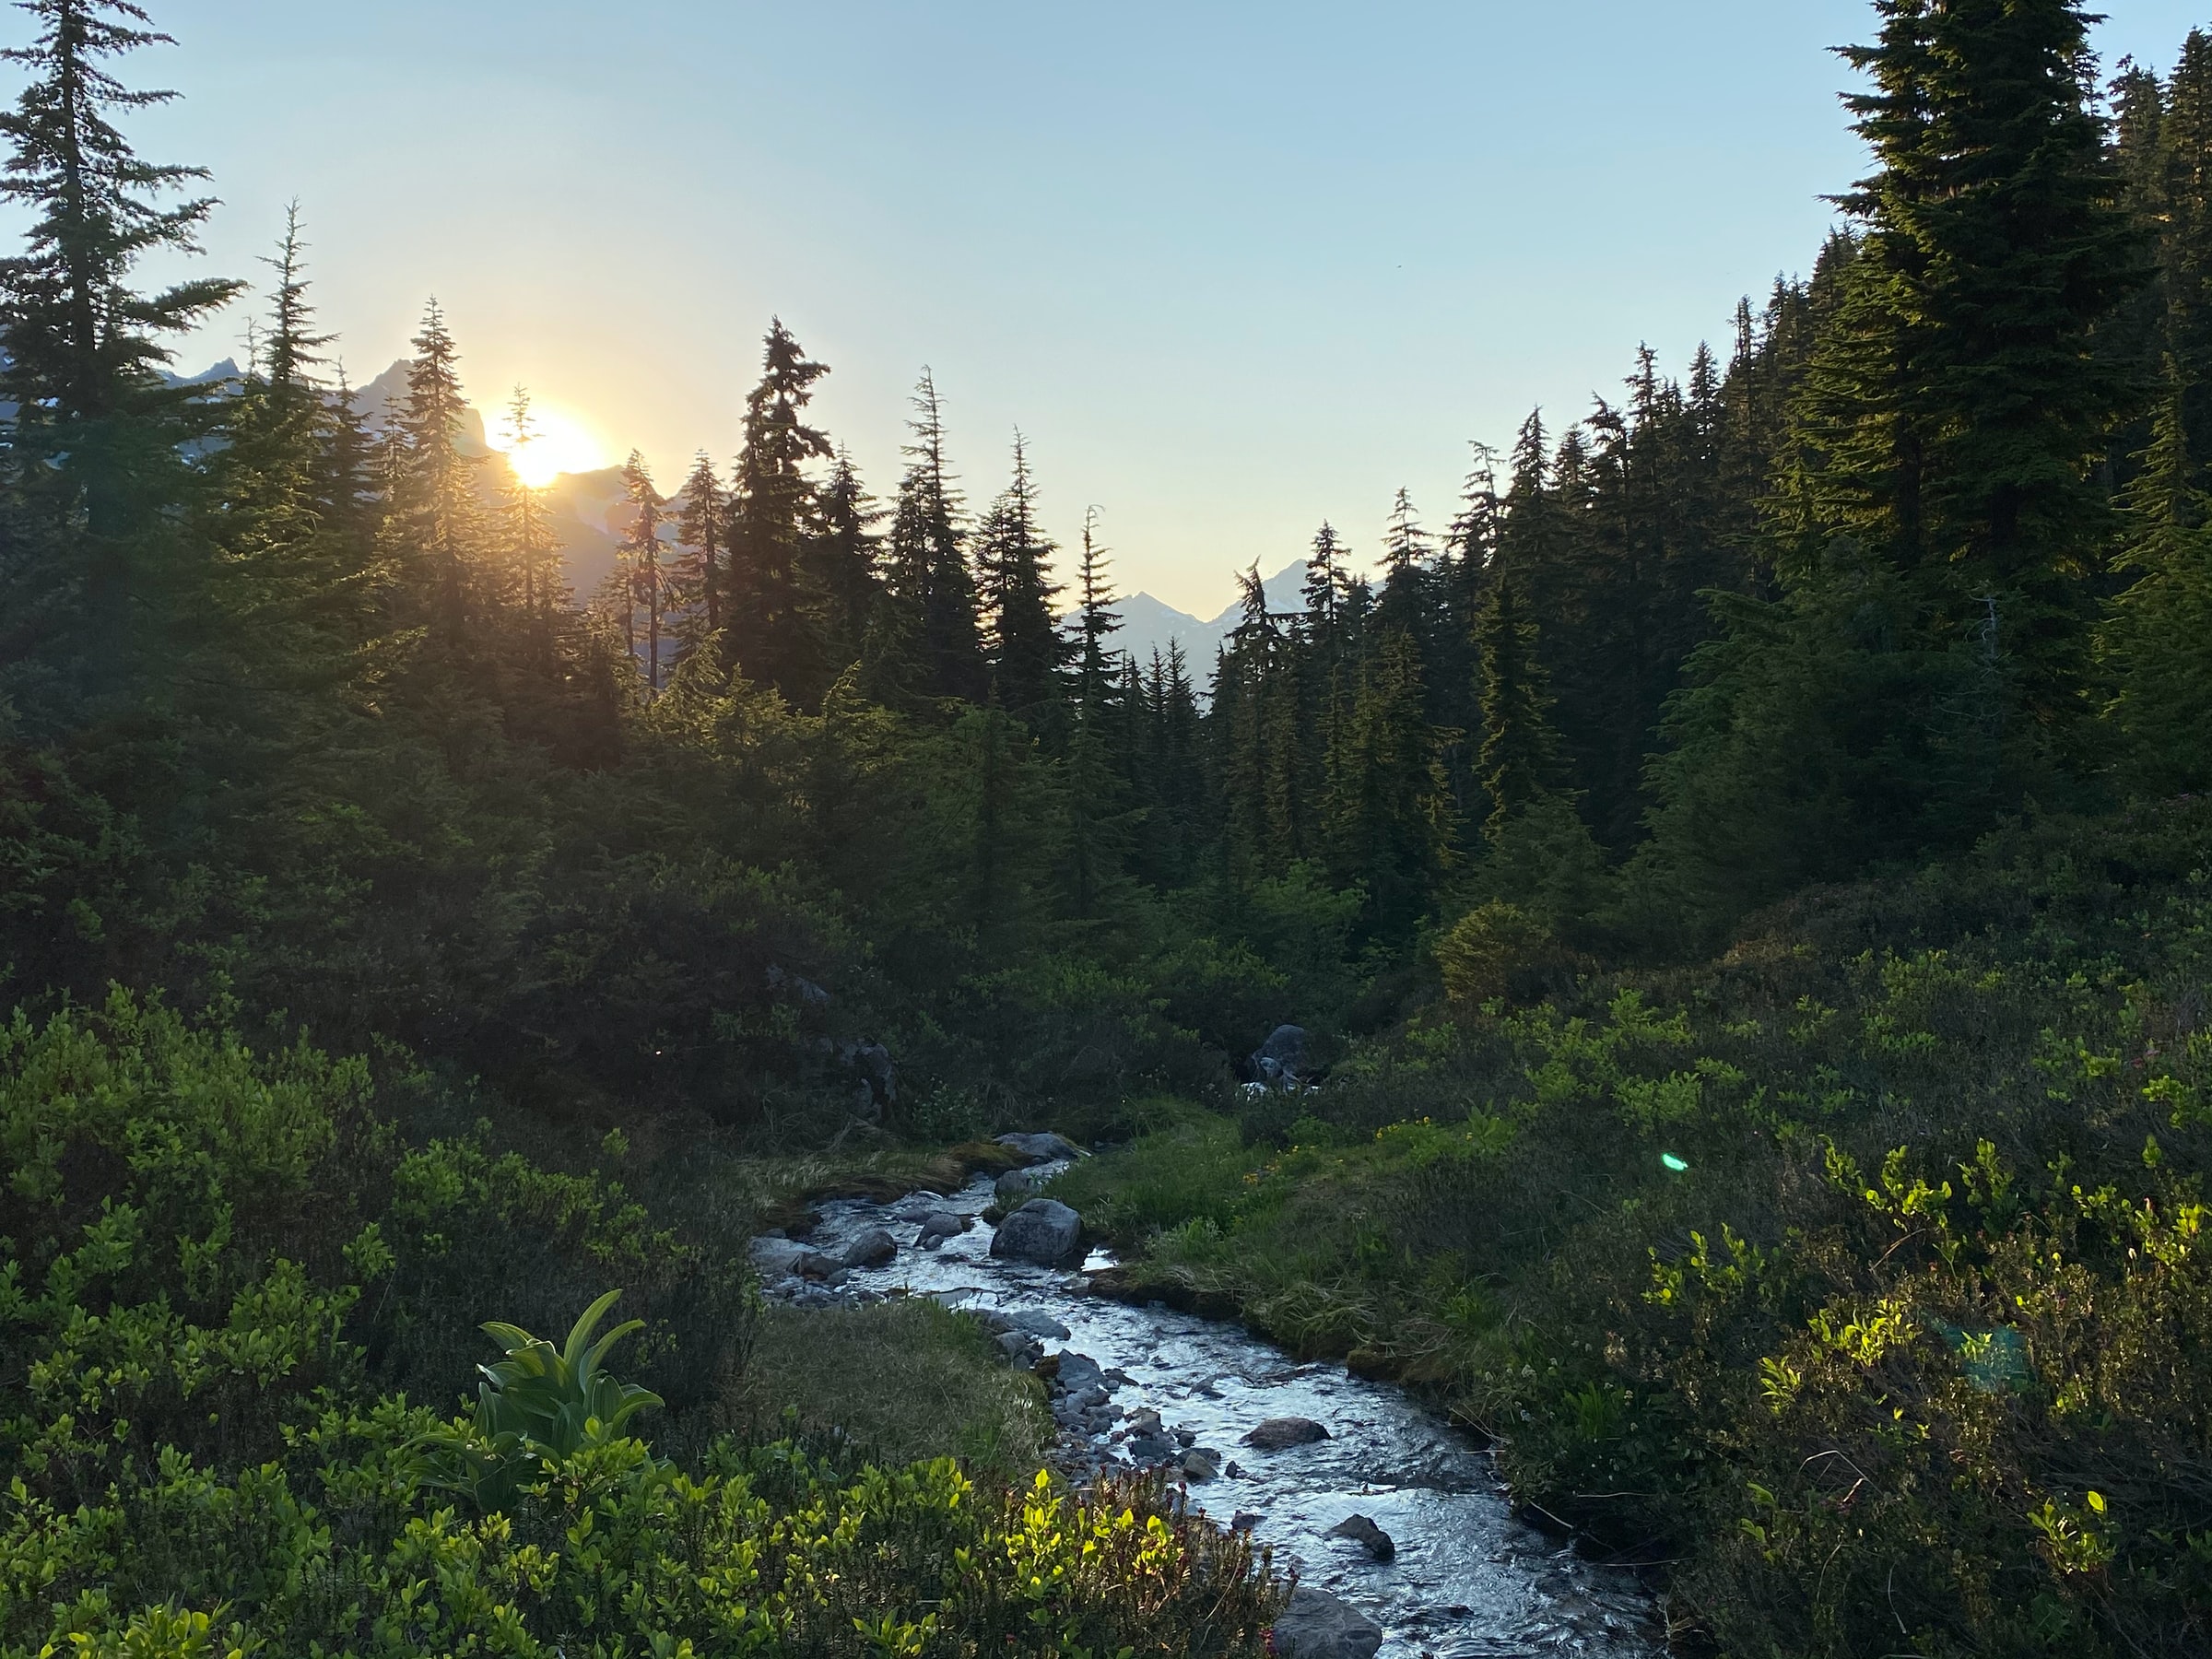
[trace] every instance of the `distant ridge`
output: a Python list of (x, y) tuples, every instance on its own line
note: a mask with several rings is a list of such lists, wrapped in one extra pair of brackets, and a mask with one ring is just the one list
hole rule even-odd
[[(1164, 659), (1171, 643), (1180, 642), (1189, 664), (1192, 679), (1202, 688), (1211, 682), (1218, 651), (1238, 624), (1241, 606), (1234, 603), (1210, 620), (1203, 620), (1141, 591), (1120, 601), (1115, 607), (1122, 618), (1121, 628), (1108, 641), (1109, 649), (1132, 654), (1141, 665), (1148, 665), (1156, 650)], [(1270, 611), (1285, 612), (1301, 607), (1305, 564), (1302, 559), (1292, 562), (1264, 582)]]

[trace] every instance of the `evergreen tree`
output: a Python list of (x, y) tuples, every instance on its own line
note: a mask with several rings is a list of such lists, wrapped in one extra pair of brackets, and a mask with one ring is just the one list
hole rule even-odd
[(951, 700), (982, 702), (987, 683), (972, 571), (968, 563), (960, 498), (947, 464), (941, 410), (933, 377), (925, 369), (913, 401), (912, 440), (902, 451), (908, 462), (891, 520), (884, 599), (871, 631), (867, 678), (877, 696), (897, 702)]
[(540, 439), (528, 391), (518, 383), (512, 395), (507, 415), (513, 447), (502, 488), (504, 554), (533, 653), (542, 658), (550, 642), (552, 618), (568, 602), (558, 577), (558, 553), (543, 494), (526, 477), (528, 447)]
[(460, 447), (467, 407), (458, 376), (458, 351), (437, 300), (430, 300), (413, 345), (417, 354), (407, 367), (407, 394), (398, 419), (394, 528), (399, 538), (399, 559), (417, 603), (422, 606), (433, 638), (450, 653), (459, 650), (468, 629), (473, 562), (479, 550), (481, 527), (475, 458), (464, 455)]
[(2119, 771), (2124, 782), (2141, 793), (2167, 794), (2212, 787), (2212, 502), (2191, 483), (2184, 394), (2178, 370), (2154, 429), (2153, 443), (2124, 502), (2130, 532), (2121, 568), (2141, 573), (2117, 602), (2106, 642), (2119, 686), (2109, 714), (2125, 742)]
[(818, 611), (823, 671), (831, 681), (844, 673), (862, 654), (869, 624), (882, 593), (880, 539), (874, 529), (885, 514), (865, 489), (849, 450), (839, 448), (830, 474), (816, 494), (805, 552), (805, 587)]
[(1099, 536), (1100, 511), (1095, 505), (1086, 510), (1077, 574), (1078, 606), (1076, 648), (1077, 701), (1086, 711), (1102, 706), (1109, 697), (1112, 675), (1106, 641), (1120, 629), (1120, 617), (1112, 608), (1116, 599), (1108, 572), (1108, 553)]
[(1053, 605), (1061, 590), (1051, 579), (1049, 565), (1055, 550), (1036, 522), (1034, 482), (1028, 467), (1025, 441), (1018, 431), (1015, 435), (1013, 480), (990, 510), (979, 530), (976, 553), (984, 608), (989, 623), (989, 665), (1003, 707), (1037, 728), (1057, 701), (1066, 652)]
[[(133, 285), (139, 263), (149, 255), (196, 253), (195, 233), (215, 203), (189, 193), (205, 171), (142, 159), (111, 117), (167, 103), (174, 93), (129, 89), (105, 65), (171, 38), (146, 28), (146, 13), (123, 0), (29, 0), (38, 32), (30, 44), (0, 53), (29, 77), (12, 108), (1, 114), (0, 197), (30, 218), (23, 252), (0, 263), (0, 398), (13, 406), (3, 461), (20, 513), (0, 563), (0, 665), (36, 655), (46, 666), (36, 678), (83, 695), (124, 690), (125, 660), (145, 660), (158, 619), (173, 622), (181, 611), (157, 595), (174, 594), (204, 573), (165, 514), (183, 488), (182, 443), (206, 429), (214, 412), (159, 378), (173, 340), (229, 300), (241, 285), (206, 277), (148, 292)], [(41, 700), (26, 680), (16, 696)]]
[(1202, 751), (1201, 715), (1185, 653), (1180, 642), (1171, 639), (1165, 653), (1155, 652), (1142, 688), (1143, 734), (1137, 751), (1137, 766), (1147, 783), (1142, 870), (1156, 886), (1171, 888), (1185, 886), (1196, 877), (1201, 850), (1209, 838), (1209, 811)]
[(799, 567), (815, 496), (806, 465), (831, 453), (830, 440), (803, 418), (815, 382), (830, 371), (809, 359), (778, 318), (766, 337), (762, 379), (747, 398), (744, 446), (734, 471), (728, 547), (729, 613), (725, 634), (734, 660), (749, 679), (775, 687), (792, 701), (816, 701), (824, 688), (820, 642), (802, 603)]
[(1369, 928), (1375, 936), (1391, 941), (1405, 939), (1426, 912), (1435, 883), (1453, 862), (1454, 836), (1441, 760), (1441, 735), (1430, 724), (1418, 649), (1404, 629), (1386, 629), (1362, 670), (1335, 772), (1342, 783), (1331, 804), (1331, 864), (1341, 882), (1366, 888)]
[(1378, 622), (1381, 627), (1400, 629), (1420, 644), (1432, 618), (1430, 559), (1434, 550), (1430, 537), (1422, 528), (1406, 489), (1398, 489), (1389, 519), (1382, 556), (1383, 582), (1378, 599)]
[[(183, 333), (239, 292), (239, 283), (207, 277), (147, 295), (129, 286), (134, 268), (144, 256), (161, 251), (196, 252), (195, 231), (217, 204), (206, 196), (163, 203), (207, 178), (205, 169), (145, 162), (108, 115), (166, 104), (175, 93), (130, 89), (100, 65), (106, 61), (172, 39), (145, 27), (147, 14), (126, 0), (24, 0), (41, 28), (34, 43), (0, 53), (31, 76), (13, 110), (0, 116), (9, 157), (0, 174), (0, 199), (24, 205), (35, 214), (24, 253), (0, 263), (0, 324), (7, 344), (0, 392), (18, 405), (16, 441), (48, 455), (98, 439), (84, 424), (177, 405), (174, 394), (164, 396), (156, 371), (171, 358), (161, 337)], [(108, 497), (98, 493), (88, 500), (95, 534), (103, 533)]]
[(686, 602), (692, 607), (698, 631), (693, 645), (716, 640), (724, 622), (723, 591), (726, 581), (722, 550), (728, 534), (730, 504), (710, 457), (703, 450), (696, 454), (694, 465), (681, 490), (682, 510), (677, 527), (678, 541), (687, 551)]
[(661, 557), (660, 531), (665, 501), (655, 490), (652, 476), (641, 453), (633, 450), (622, 472), (631, 518), (621, 545), (630, 594), (629, 644), (636, 652), (636, 615), (642, 609), (645, 621), (643, 657), (649, 696), (657, 696), (663, 684), (663, 625), (666, 596), (665, 572)]
[(1842, 201), (1861, 229), (1800, 406), (1799, 468), (1792, 483), (1801, 574), (1825, 535), (1847, 532), (1906, 578), (1931, 641), (1972, 643), (1993, 601), (1999, 609), (2020, 700), (2039, 722), (2060, 722), (2078, 700), (2091, 593), (2080, 578), (2094, 567), (2108, 519), (2095, 468), (2125, 387), (2089, 347), (2099, 326), (2140, 278), (2138, 252), (2086, 86), (2088, 17), (2077, 0), (1877, 0), (1879, 41), (1844, 54), (1875, 86), (1847, 100), (1880, 169)]
[(1547, 681), (1540, 658), (1538, 626), (1525, 615), (1515, 581), (1509, 575), (1496, 582), (1476, 629), (1482, 665), (1480, 774), (1489, 806), (1487, 829), (1495, 836), (1512, 817), (1527, 810), (1554, 782), (1557, 741), (1549, 723)]

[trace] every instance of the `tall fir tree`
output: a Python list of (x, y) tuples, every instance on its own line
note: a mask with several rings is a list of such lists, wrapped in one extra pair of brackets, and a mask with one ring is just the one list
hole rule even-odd
[(1436, 884), (1453, 861), (1455, 838), (1441, 757), (1441, 736), (1430, 723), (1418, 645), (1406, 629), (1379, 629), (1375, 648), (1362, 666), (1347, 728), (1339, 740), (1343, 754), (1331, 769), (1339, 784), (1328, 804), (1330, 863), (1341, 883), (1360, 885), (1367, 892), (1367, 927), (1373, 937), (1387, 941), (1404, 940), (1428, 912)]
[[(655, 489), (652, 475), (641, 453), (633, 450), (622, 471), (630, 518), (620, 547), (630, 590), (631, 650), (641, 657), (649, 697), (657, 697), (664, 684), (664, 625), (667, 597), (666, 571), (660, 541), (665, 501)], [(642, 615), (642, 636), (638, 636), (636, 618)]]
[(459, 351), (435, 299), (427, 306), (406, 372), (406, 395), (397, 421), (399, 441), (393, 528), (398, 539), (398, 561), (409, 580), (403, 590), (412, 595), (442, 657), (456, 657), (465, 648), (469, 627), (475, 563), (481, 551), (481, 517), (476, 474), (479, 458), (464, 454), (461, 446), (468, 409), (458, 375)]
[(825, 688), (820, 641), (801, 591), (800, 568), (815, 497), (807, 465), (832, 454), (830, 440), (803, 418), (816, 382), (830, 371), (806, 358), (798, 342), (777, 318), (765, 339), (762, 378), (747, 398), (744, 445), (734, 470), (727, 551), (728, 614), (724, 635), (734, 662), (750, 680), (772, 686), (793, 701), (815, 702)]
[(1879, 169), (1841, 201), (1859, 229), (1835, 314), (1816, 354), (1799, 407), (1798, 465), (1789, 505), (1800, 577), (1815, 568), (1821, 537), (1851, 534), (1906, 578), (1930, 642), (1972, 644), (1993, 603), (1999, 611), (2019, 703), (2035, 721), (2055, 725), (2079, 707), (2094, 571), (2111, 522), (2096, 469), (2127, 390), (2117, 371), (2090, 349), (2099, 326), (2142, 277), (2142, 256), (2088, 85), (2089, 17), (2077, 0), (1877, 0), (1878, 41), (1843, 53), (1874, 85), (1847, 100)]
[(804, 555), (805, 588), (818, 611), (823, 675), (832, 683), (861, 657), (870, 622), (882, 594), (881, 539), (877, 531), (885, 512), (865, 489), (850, 451), (841, 446), (815, 497)]
[(1555, 784), (1557, 774), (1557, 740), (1550, 723), (1547, 681), (1541, 659), (1539, 626), (1526, 615), (1515, 581), (1509, 575), (1494, 584), (1475, 631), (1482, 663), (1480, 778), (1488, 800), (1487, 830), (1495, 836), (1512, 817), (1524, 812)]
[(718, 640), (724, 618), (726, 576), (724, 548), (729, 536), (730, 502), (710, 456), (701, 449), (681, 489), (682, 509), (677, 524), (677, 537), (685, 552), (684, 587), (688, 618), (695, 632), (686, 650)]
[(1061, 588), (1052, 580), (1051, 562), (1056, 550), (1037, 522), (1035, 488), (1022, 435), (1018, 430), (1014, 440), (1012, 480), (987, 513), (978, 531), (976, 559), (988, 631), (989, 666), (1001, 705), (1035, 729), (1047, 725), (1059, 700), (1065, 647), (1053, 606)]
[(0, 53), (29, 77), (11, 110), (0, 113), (0, 197), (29, 218), (23, 251), (0, 264), (0, 397), (13, 406), (3, 462), (21, 514), (0, 564), (0, 666), (36, 654), (55, 684), (121, 693), (126, 663), (160, 648), (147, 633), (179, 607), (159, 602), (206, 573), (190, 550), (179, 545), (171, 508), (184, 487), (183, 443), (207, 430), (216, 411), (159, 378), (172, 342), (230, 300), (242, 285), (219, 278), (197, 278), (150, 291), (136, 285), (139, 265), (150, 256), (196, 253), (196, 231), (216, 204), (193, 193), (206, 171), (145, 160), (113, 119), (169, 103), (174, 93), (131, 89), (107, 65), (171, 38), (147, 28), (145, 11), (122, 0), (29, 0), (37, 32), (30, 43)]
[(2117, 768), (2122, 782), (2136, 792), (2160, 795), (2212, 788), (2212, 501), (2193, 482), (2186, 427), (2186, 394), (2177, 365), (2143, 465), (2124, 503), (2129, 531), (2121, 567), (2137, 577), (2116, 602), (2106, 633), (2107, 653), (2117, 687), (2108, 713), (2123, 742)]
[(503, 561), (508, 569), (507, 585), (521, 613), (527, 652), (542, 665), (550, 653), (555, 617), (567, 607), (568, 596), (559, 579), (559, 554), (543, 490), (531, 482), (530, 447), (542, 441), (527, 388), (518, 384), (512, 394), (506, 417), (512, 449), (501, 489)]
[(948, 465), (940, 403), (932, 374), (925, 369), (914, 396), (911, 441), (901, 450), (908, 462), (891, 519), (884, 596), (870, 633), (866, 678), (879, 699), (909, 706), (951, 700), (982, 702), (987, 688), (974, 577), (968, 558), (962, 500)]
[(1112, 671), (1108, 641), (1120, 628), (1122, 619), (1113, 607), (1118, 601), (1111, 581), (1109, 554), (1100, 536), (1100, 512), (1095, 505), (1086, 510), (1077, 569), (1075, 654), (1076, 702), (1086, 711), (1102, 707), (1111, 696)]

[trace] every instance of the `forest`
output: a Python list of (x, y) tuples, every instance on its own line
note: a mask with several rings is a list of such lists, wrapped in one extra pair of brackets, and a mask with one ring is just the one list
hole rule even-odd
[[(216, 185), (133, 145), (160, 24), (124, 0), (28, 0), (12, 14), (0, 192), (29, 227), (0, 271), (0, 1655), (1261, 1653), (1278, 1593), (1245, 1544), (1184, 1514), (1157, 1485), (1055, 1485), (1018, 1429), (940, 1440), (825, 1406), (749, 1275), (745, 1246), (781, 1204), (1013, 1130), (1054, 1128), (1100, 1151), (1055, 1183), (1141, 1296), (1225, 1312), (1291, 1349), (1404, 1382), (1490, 1439), (1518, 1497), (1653, 1577), (1683, 1653), (2192, 1655), (2212, 1648), (2212, 34), (2191, 33), (2171, 72), (2097, 62), (2078, 0), (1876, 0), (1846, 108), (1869, 157), (1808, 276), (1749, 300), (1678, 379), (1640, 350), (1617, 398), (1473, 453), (1462, 499), (1428, 520), (1401, 491), (1378, 544), (1319, 525), (1300, 609), (1273, 610), (1255, 570), (1218, 663), (1120, 651), (1111, 553), (1095, 521), (1061, 547), (1019, 442), (1003, 485), (964, 486), (926, 373), (898, 478), (870, 480), (808, 411), (826, 366), (771, 320), (735, 457), (700, 456), (667, 497), (633, 455), (621, 562), (598, 592), (571, 592), (542, 490), (465, 443), (464, 346), (429, 305), (397, 406), (365, 416), (317, 319), (305, 215), (274, 228), (266, 276), (147, 286), (146, 262), (194, 251)], [(555, 1335), (617, 1286), (629, 1328), (567, 1430), (467, 1404), (491, 1320)], [(1006, 1425), (1041, 1413), (952, 1316), (883, 1322), (871, 1342), (944, 1357)], [(179, 343), (237, 311), (258, 312), (253, 358), (233, 381), (181, 382)], [(1309, 1034), (1305, 1087), (1261, 1088), (1246, 1057), (1284, 1023)]]

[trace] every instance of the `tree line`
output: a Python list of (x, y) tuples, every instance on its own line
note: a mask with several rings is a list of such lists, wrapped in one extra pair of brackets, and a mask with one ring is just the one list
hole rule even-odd
[[(11, 995), (93, 994), (111, 977), (430, 1041), (459, 1030), (512, 1063), (604, 1042), (606, 1077), (637, 1079), (674, 1041), (790, 1050), (792, 1011), (729, 1022), (728, 1000), (774, 1002), (735, 960), (781, 929), (785, 953), (844, 973), (873, 1026), (985, 1063), (1009, 997), (1030, 1021), (1068, 1022), (1105, 975), (1135, 1024), (1234, 1050), (1280, 1015), (1371, 1022), (1424, 982), (1427, 941), (1500, 906), (1559, 960), (1683, 955), (1795, 888), (1965, 844), (2009, 816), (2201, 788), (2212, 780), (2212, 40), (2193, 33), (2170, 76), (2129, 65), (2105, 85), (2070, 0), (1882, 0), (1850, 110), (1872, 159), (1808, 279), (1781, 281), (1676, 381), (1643, 349), (1618, 398), (1557, 427), (1533, 413), (1504, 453), (1477, 448), (1462, 497), (1436, 528), (1400, 493), (1372, 575), (1335, 527), (1316, 531), (1300, 606), (1277, 613), (1253, 571), (1239, 622), (1213, 665), (1120, 652), (1109, 560), (1094, 513), (1073, 548), (1054, 545), (1021, 437), (1003, 491), (971, 509), (947, 454), (945, 408), (924, 374), (895, 490), (881, 501), (809, 410), (825, 367), (776, 321), (726, 470), (703, 453), (670, 498), (633, 454), (620, 565), (601, 594), (570, 593), (543, 493), (465, 446), (460, 347), (434, 303), (422, 319), (399, 405), (371, 424), (330, 366), (296, 215), (276, 247), (252, 363), (232, 387), (182, 386), (161, 372), (174, 343), (242, 292), (229, 279), (138, 287), (147, 254), (190, 250), (213, 206), (199, 170), (142, 159), (118, 123), (171, 95), (132, 89), (119, 62), (167, 38), (120, 0), (34, 0), (0, 190), (33, 224), (1, 272), (0, 731)], [(573, 1030), (586, 982), (621, 961), (638, 1007), (620, 1034)]]

